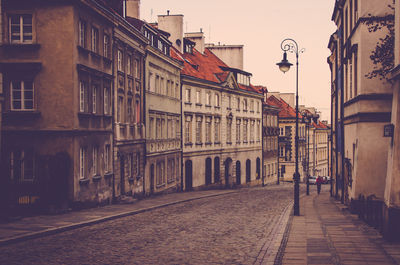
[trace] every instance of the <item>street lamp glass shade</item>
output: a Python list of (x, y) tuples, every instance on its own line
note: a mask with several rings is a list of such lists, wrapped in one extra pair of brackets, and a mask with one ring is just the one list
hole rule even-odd
[(280, 70), (284, 73), (285, 73), (289, 70), (292, 65), (287, 59), (287, 54), (288, 53), (284, 52), (282, 61), (276, 64), (278, 65)]

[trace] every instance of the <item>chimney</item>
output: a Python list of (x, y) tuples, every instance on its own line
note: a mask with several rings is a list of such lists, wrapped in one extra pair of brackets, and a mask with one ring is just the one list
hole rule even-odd
[(205, 44), (205, 37), (203, 32), (201, 28), (200, 31), (201, 32), (189, 33), (185, 33), (185, 38), (186, 38), (196, 43), (195, 46), (195, 47), (200, 53), (204, 54)]
[(140, 0), (126, 0), (126, 15), (127, 17), (131, 17), (135, 18), (140, 19)]
[(179, 50), (182, 54), (183, 52), (183, 19), (183, 15), (170, 15), (168, 10), (168, 15), (159, 15), (158, 18), (158, 28), (171, 34), (169, 38), (175, 48)]

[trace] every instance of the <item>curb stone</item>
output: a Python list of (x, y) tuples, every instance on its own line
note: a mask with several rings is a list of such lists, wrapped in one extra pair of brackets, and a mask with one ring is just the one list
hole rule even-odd
[(18, 236), (11, 237), (4, 239), (0, 239), (0, 246), (4, 246), (24, 241), (26, 240), (39, 238), (64, 232), (76, 229), (113, 220), (142, 213), (161, 208), (174, 205), (181, 203), (188, 202), (205, 198), (216, 197), (236, 193), (239, 191), (236, 190), (232, 191), (221, 193), (207, 195), (186, 199), (174, 201), (149, 207), (136, 210), (128, 211), (108, 216), (81, 222), (69, 225), (46, 229), (41, 231), (35, 232), (30, 233)]

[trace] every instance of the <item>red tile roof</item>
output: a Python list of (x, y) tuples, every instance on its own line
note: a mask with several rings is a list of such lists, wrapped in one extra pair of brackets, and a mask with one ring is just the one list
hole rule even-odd
[[(225, 82), (230, 72), (222, 70), (221, 67), (229, 68), (225, 63), (212, 52), (205, 47), (204, 54), (201, 53), (194, 48), (192, 53), (187, 53), (181, 54), (177, 49), (173, 48), (171, 50), (171, 57), (180, 61), (184, 64), (181, 74), (213, 82), (219, 84)], [(238, 83), (240, 89), (256, 93), (260, 93), (258, 89), (252, 85), (246, 86)]]
[[(296, 118), (296, 112), (294, 108), (293, 108), (286, 102), (282, 99), (279, 99), (272, 95), (268, 98), (267, 99), (266, 103), (273, 106), (280, 108), (280, 110), (279, 115), (278, 113), (279, 118)], [(298, 115), (299, 119), (302, 119), (302, 115), (299, 113)]]

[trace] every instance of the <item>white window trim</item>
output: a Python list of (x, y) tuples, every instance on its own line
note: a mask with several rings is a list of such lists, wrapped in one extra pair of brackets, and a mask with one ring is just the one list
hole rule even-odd
[[(11, 95), (10, 100), (11, 106), (11, 110), (16, 111), (30, 111), (35, 110), (35, 88), (34, 83), (33, 81), (23, 80), (11, 80), (10, 83), (10, 87)], [(14, 108), (14, 95), (13, 82), (20, 82), (21, 92), (21, 108)], [(32, 82), (32, 108), (30, 109), (26, 108), (25, 105), (25, 82)]]

